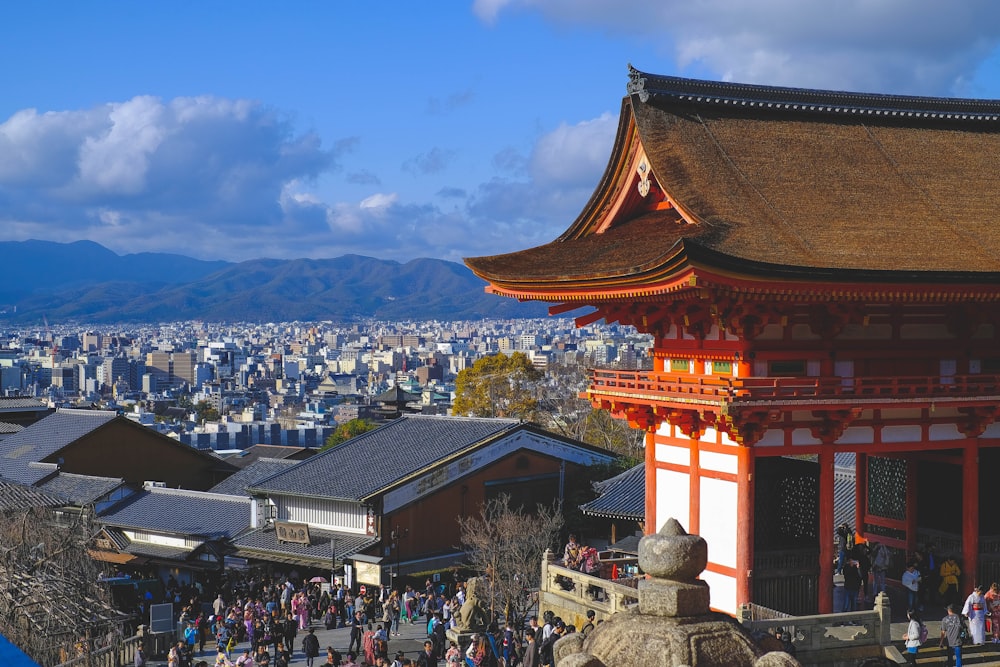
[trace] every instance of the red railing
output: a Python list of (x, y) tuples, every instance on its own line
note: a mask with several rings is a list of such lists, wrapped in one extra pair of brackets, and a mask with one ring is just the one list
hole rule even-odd
[(615, 370), (593, 369), (588, 393), (597, 397), (604, 395), (620, 397), (639, 396), (662, 400), (754, 401), (759, 400), (795, 400), (877, 398), (887, 399), (1000, 396), (1000, 377), (991, 375), (918, 376), (914, 377), (765, 377), (729, 378), (638, 370)]

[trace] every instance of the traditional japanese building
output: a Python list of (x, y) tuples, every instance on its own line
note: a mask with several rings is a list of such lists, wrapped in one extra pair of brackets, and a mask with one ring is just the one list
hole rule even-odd
[(711, 584), (713, 605), (726, 611), (748, 601), (794, 613), (831, 612), (834, 565), (834, 454), (855, 453), (857, 532), (892, 547), (897, 574), (908, 552), (929, 541), (963, 559), (963, 589), (999, 578), (1000, 514), (981, 512), (989, 471), (1000, 469), (1000, 347), (1000, 102), (835, 92), (709, 82), (648, 74), (632, 69), (609, 164), (589, 203), (564, 233), (552, 243), (509, 254), (465, 260), (497, 295), (552, 302), (552, 315), (590, 307), (576, 322), (581, 326), (597, 320), (628, 324), (654, 336), (653, 371), (594, 370), (587, 398), (646, 432), (646, 533), (655, 532), (673, 515), (712, 545), (704, 578)]

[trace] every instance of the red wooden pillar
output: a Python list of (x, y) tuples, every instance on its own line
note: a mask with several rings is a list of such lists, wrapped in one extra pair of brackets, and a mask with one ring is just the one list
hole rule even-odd
[(701, 479), (700, 462), (700, 441), (696, 438), (691, 438), (689, 448), (689, 525), (687, 529), (690, 534), (700, 534), (700, 483)]
[(647, 431), (645, 438), (645, 487), (646, 491), (645, 504), (645, 517), (644, 534), (654, 534), (657, 530), (656, 504), (657, 484), (657, 468), (655, 452), (655, 433)]
[(755, 460), (753, 448), (740, 446), (737, 450), (738, 463), (737, 476), (737, 524), (736, 563), (736, 602), (737, 606), (752, 602), (753, 590), (754, 546), (754, 516), (755, 500), (753, 478)]
[(868, 486), (868, 457), (866, 453), (856, 453), (855, 474), (855, 526), (858, 536), (865, 537), (865, 526), (867, 515), (867, 505), (866, 501)]
[(833, 607), (834, 543), (833, 539), (834, 523), (834, 454), (831, 446), (822, 446), (818, 455), (819, 467), (819, 564), (818, 613), (823, 614), (832, 613)]
[(960, 591), (970, 589), (978, 580), (979, 528), (979, 472), (978, 441), (974, 439), (969, 439), (964, 446), (963, 452), (962, 469), (962, 540), (963, 560), (962, 567), (965, 580), (960, 586)]

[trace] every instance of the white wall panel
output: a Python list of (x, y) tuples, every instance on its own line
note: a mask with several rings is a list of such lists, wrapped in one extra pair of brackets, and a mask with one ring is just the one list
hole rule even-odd
[(655, 447), (655, 454), (657, 462), (669, 463), (677, 465), (690, 466), (690, 448), (657, 443)]
[(737, 505), (738, 483), (702, 477), (700, 481), (700, 534), (709, 544), (709, 561), (729, 567), (736, 567), (737, 522), (738, 518)]
[(656, 523), (655, 530), (659, 531), (669, 518), (676, 518), (686, 530), (690, 521), (690, 481), (687, 473), (681, 473), (668, 470), (656, 469)]
[[(736, 596), (736, 583), (733, 577), (717, 573), (705, 571), (700, 578), (709, 584), (710, 592), (710, 604), (712, 608), (736, 616), (738, 611)], [(712, 551), (711, 544), (709, 544), (709, 559), (712, 560)]]
[(738, 471), (738, 457), (734, 454), (730, 454), (702, 451), (699, 455), (699, 466), (704, 469), (727, 473), (736, 474)]

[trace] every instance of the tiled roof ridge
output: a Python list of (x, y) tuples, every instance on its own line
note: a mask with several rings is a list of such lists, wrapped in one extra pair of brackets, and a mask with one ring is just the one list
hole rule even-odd
[[(118, 482), (124, 482), (124, 479), (119, 477), (112, 477), (68, 472), (60, 470), (58, 474), (62, 477), (66, 477), (78, 479), (115, 481)], [(48, 465), (57, 465), (55, 464), (45, 464)], [(29, 465), (33, 465), (30, 462)]]
[(57, 414), (70, 414), (79, 415), (83, 414), (91, 416), (103, 416), (114, 417), (118, 416), (118, 412), (111, 410), (95, 410), (91, 409), (69, 408), (60, 407), (55, 409)]
[(994, 121), (1000, 120), (1000, 100), (902, 95), (811, 89), (703, 80), (645, 73), (629, 65), (628, 95), (636, 94), (643, 102), (658, 96), (698, 105), (842, 115), (932, 119)]
[(521, 423), (521, 420), (515, 418), (493, 417), (457, 416), (430, 414), (408, 414), (398, 418), (401, 420), (409, 419), (426, 420), (434, 420), (453, 421), (457, 420), (472, 421), (487, 421), (517, 423)]
[(164, 487), (154, 487), (145, 488), (147, 492), (165, 495), (183, 496), (211, 500), (217, 500), (247, 503), (247, 497), (227, 494), (223, 494), (186, 489), (176, 489)]

